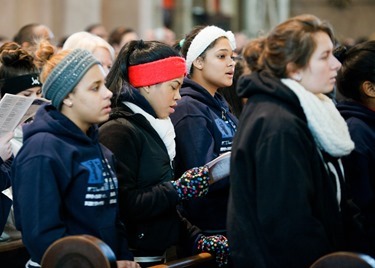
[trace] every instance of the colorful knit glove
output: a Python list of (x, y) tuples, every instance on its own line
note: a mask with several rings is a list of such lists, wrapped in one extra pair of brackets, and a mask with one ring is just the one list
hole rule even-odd
[(187, 200), (192, 198), (199, 197), (203, 196), (207, 194), (210, 180), (208, 167), (204, 166), (199, 167), (195, 167), (191, 169), (186, 171), (180, 178), (175, 181), (171, 182), (177, 192), (180, 199), (183, 200)]
[(199, 252), (207, 252), (212, 254), (215, 256), (215, 260), (218, 266), (221, 267), (228, 264), (229, 252), (229, 250), (228, 241), (226, 237), (222, 235), (206, 236), (202, 235), (198, 242), (198, 246), (197, 247)]

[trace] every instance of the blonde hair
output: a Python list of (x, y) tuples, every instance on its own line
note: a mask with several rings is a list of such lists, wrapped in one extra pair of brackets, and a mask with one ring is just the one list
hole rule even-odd
[(85, 49), (93, 53), (96, 48), (100, 47), (108, 50), (113, 61), (115, 58), (115, 52), (113, 47), (106, 41), (102, 38), (96, 35), (89, 33), (90, 32), (80, 31), (82, 32), (77, 32), (69, 36), (64, 43), (62, 50), (68, 49), (72, 49), (79, 48)]

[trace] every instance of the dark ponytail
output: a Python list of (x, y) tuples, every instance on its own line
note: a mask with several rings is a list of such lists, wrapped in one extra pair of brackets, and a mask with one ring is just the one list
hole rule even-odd
[(346, 56), (346, 53), (348, 50), (346, 46), (340, 46), (336, 48), (335, 49), (333, 53), (336, 58), (337, 58), (342, 64)]
[(364, 96), (361, 89), (362, 84), (366, 81), (371, 81), (369, 82), (375, 83), (375, 39), (370, 41), (364, 42), (356, 45), (352, 47), (346, 51), (342, 47), (340, 52), (335, 51), (335, 55), (342, 64), (342, 66), (338, 72), (337, 81), (337, 88), (342, 95), (347, 98), (362, 102)]
[(128, 90), (131, 85), (129, 84), (128, 69), (131, 66), (137, 65), (154, 61), (174, 56), (180, 56), (178, 51), (171, 47), (161, 42), (153, 41), (133, 40), (123, 46), (120, 51), (111, 69), (106, 78), (106, 87), (114, 93), (113, 98), (117, 101), (118, 97), (122, 91)]

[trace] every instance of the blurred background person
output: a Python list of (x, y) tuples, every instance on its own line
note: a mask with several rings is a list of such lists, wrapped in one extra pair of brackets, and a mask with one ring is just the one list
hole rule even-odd
[(54, 44), (54, 35), (51, 29), (46, 25), (38, 23), (30, 23), (20, 28), (12, 40), (22, 46), (25, 49), (33, 56), (36, 49), (36, 44), (41, 40), (45, 40), (49, 41), (53, 46)]
[(85, 49), (92, 53), (100, 62), (107, 75), (112, 66), (115, 58), (115, 52), (113, 48), (109, 43), (99, 36), (87, 32), (81, 31), (83, 32), (78, 32), (71, 35), (66, 39), (62, 48), (63, 50), (79, 48)]
[(153, 40), (162, 42), (170, 46), (172, 46), (175, 44), (176, 40), (176, 35), (174, 31), (166, 27), (159, 27), (157, 28), (148, 30), (146, 33), (146, 40)]
[(87, 26), (84, 30), (85, 31), (98, 36), (102, 38), (107, 41), (108, 41), (108, 38), (109, 34), (107, 29), (103, 24), (99, 23), (95, 23)]
[(133, 40), (138, 40), (139, 38), (138, 34), (132, 28), (128, 28), (123, 26), (119, 26), (112, 30), (112, 31), (109, 36), (108, 43), (113, 47), (115, 51), (115, 55), (117, 56), (122, 47), (129, 42)]

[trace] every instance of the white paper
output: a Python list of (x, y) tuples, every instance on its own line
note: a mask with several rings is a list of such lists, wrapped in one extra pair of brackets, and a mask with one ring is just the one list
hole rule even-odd
[(9, 94), (5, 94), (0, 102), (0, 134), (9, 132), (13, 132), (14, 130), (20, 122), (21, 119), (27, 111), (35, 99), (33, 98), (22, 96)]
[(230, 175), (230, 160), (231, 152), (227, 152), (223, 154), (206, 164), (210, 172), (211, 182), (212, 183), (214, 183)]

